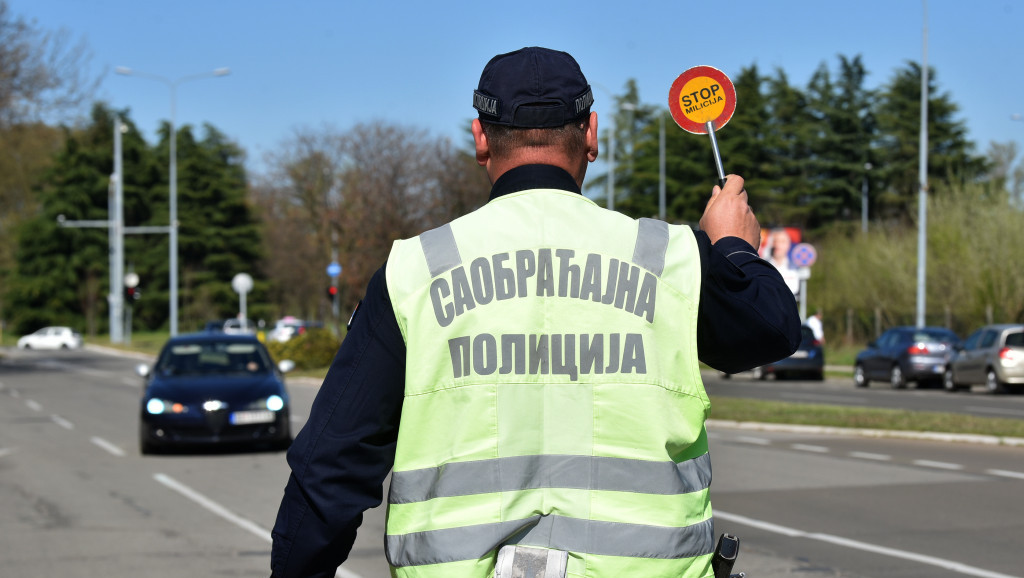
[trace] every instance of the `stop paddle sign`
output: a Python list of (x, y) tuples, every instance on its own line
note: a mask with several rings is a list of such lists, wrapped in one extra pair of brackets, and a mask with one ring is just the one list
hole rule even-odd
[(684, 71), (673, 83), (669, 92), (669, 109), (674, 120), (682, 129), (694, 134), (708, 134), (710, 138), (720, 186), (724, 186), (725, 177), (720, 154), (714, 131), (721, 129), (731, 118), (736, 108), (736, 95), (734, 86), (729, 78), (718, 69), (708, 66), (697, 66)]

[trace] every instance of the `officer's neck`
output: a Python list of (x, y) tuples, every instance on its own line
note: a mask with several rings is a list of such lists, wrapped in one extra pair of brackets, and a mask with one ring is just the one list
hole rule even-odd
[(507, 158), (497, 158), (493, 156), (488, 159), (486, 166), (489, 179), (492, 184), (499, 178), (508, 171), (521, 166), (538, 164), (555, 166), (564, 170), (572, 176), (578, 187), (582, 188), (588, 163), (587, 159), (584, 155), (579, 159), (572, 159), (564, 153), (551, 147), (530, 147), (520, 149)]

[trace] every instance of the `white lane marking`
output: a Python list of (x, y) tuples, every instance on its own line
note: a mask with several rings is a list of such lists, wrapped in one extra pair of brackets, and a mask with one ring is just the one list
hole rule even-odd
[(792, 537), (812, 539), (827, 542), (837, 545), (939, 567), (953, 572), (986, 578), (1019, 578), (1014, 576), (991, 571), (967, 565), (959, 562), (858, 541), (822, 533), (808, 532), (742, 516), (715, 510), (714, 517), (729, 521)]
[[(207, 510), (244, 529), (254, 534), (265, 541), (272, 543), (271, 531), (261, 527), (255, 523), (232, 512), (226, 508), (187, 486), (162, 473), (158, 473), (153, 476), (156, 481), (174, 491), (195, 502)], [(339, 578), (362, 578), (361, 576), (352, 572), (339, 568), (335, 576)]]
[(827, 453), (831, 450), (827, 447), (814, 445), (802, 444), (793, 444), (789, 447), (796, 450), (817, 453)]
[(113, 455), (118, 457), (122, 457), (126, 454), (121, 448), (108, 441), (98, 437), (92, 437), (90, 440), (93, 444)]
[(74, 430), (74, 424), (62, 417), (54, 414), (50, 416), (52, 421), (58, 425), (68, 430)]
[(927, 460), (914, 460), (912, 463), (919, 466), (939, 469), (952, 470), (962, 470), (963, 466), (959, 464)]
[(855, 458), (872, 460), (881, 461), (889, 461), (892, 457), (888, 455), (875, 453), (854, 451), (849, 453), (849, 456)]
[(752, 437), (744, 436), (739, 436), (734, 439), (739, 442), (752, 444), (766, 446), (771, 444), (770, 440), (763, 438)]
[(981, 406), (968, 406), (964, 408), (969, 411), (980, 413), (986, 413), (1002, 415), (1024, 416), (1024, 410), (1019, 410), (1000, 408), (996, 408)]
[(0, 458), (5, 457), (11, 454), (13, 450), (12, 450), (8, 448), (0, 448)]
[(25, 400), (25, 405), (30, 409), (34, 411), (38, 412), (42, 410), (42, 405), (34, 400), (30, 399)]
[(1024, 472), (1009, 471), (1005, 470), (995, 469), (990, 469), (985, 472), (992, 475), (1020, 479), (1024, 480)]

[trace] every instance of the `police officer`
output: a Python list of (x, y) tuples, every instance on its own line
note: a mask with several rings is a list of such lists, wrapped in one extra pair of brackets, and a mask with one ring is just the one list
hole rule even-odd
[(574, 58), (567, 53), (534, 47), (496, 56), (485, 66), (472, 100), (479, 116), (472, 123), (476, 157), (493, 182), (489, 202), (479, 210), (412, 239), (395, 242), (385, 267), (373, 276), (347, 336), (320, 389), (309, 418), (286, 456), (292, 471), (273, 532), (272, 576), (331, 576), (348, 555), (364, 511), (381, 503), (383, 481), (391, 470), (385, 551), (395, 577), (436, 578), (505, 576), (513, 560), (540, 560), (551, 576), (707, 576), (714, 544), (709, 492), (711, 471), (705, 423), (710, 405), (700, 377), (698, 359), (731, 374), (789, 356), (800, 342), (800, 322), (794, 299), (776, 269), (755, 254), (760, 231), (739, 175), (712, 191), (698, 231), (650, 219), (634, 219), (599, 207), (580, 193), (586, 169), (598, 156), (598, 127), (591, 89)]

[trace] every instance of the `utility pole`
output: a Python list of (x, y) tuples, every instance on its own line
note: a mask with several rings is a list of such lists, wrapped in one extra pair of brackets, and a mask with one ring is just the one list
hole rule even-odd
[(916, 322), (917, 327), (925, 327), (926, 270), (927, 212), (927, 206), (928, 128), (928, 82), (927, 45), (927, 1), (923, 0), (923, 49), (921, 79), (921, 107), (919, 149), (919, 219)]
[(109, 191), (108, 212), (110, 219), (109, 233), (110, 257), (110, 279), (108, 299), (110, 312), (109, 324), (110, 343), (123, 343), (124, 315), (124, 242), (123, 219), (123, 172), (122, 135), (126, 127), (118, 116), (114, 118), (114, 172), (111, 176)]

